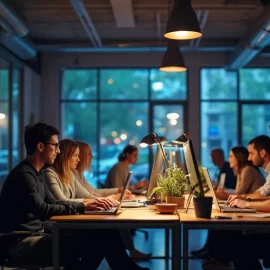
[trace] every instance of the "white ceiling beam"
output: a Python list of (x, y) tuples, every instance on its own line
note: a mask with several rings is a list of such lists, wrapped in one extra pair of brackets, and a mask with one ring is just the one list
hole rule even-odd
[(132, 0), (110, 0), (117, 27), (122, 28), (134, 28), (135, 26), (135, 21), (134, 17), (132, 4)]

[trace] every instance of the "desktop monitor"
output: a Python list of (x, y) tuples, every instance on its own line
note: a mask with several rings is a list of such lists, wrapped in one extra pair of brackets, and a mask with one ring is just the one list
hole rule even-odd
[(157, 145), (157, 148), (153, 165), (152, 169), (149, 183), (147, 192), (146, 197), (149, 198), (152, 193), (153, 189), (158, 186), (158, 180), (157, 178), (158, 174), (163, 174), (165, 167), (162, 150), (161, 151), (160, 145)]
[(189, 140), (183, 144), (184, 155), (185, 157), (185, 162), (188, 173), (190, 176), (189, 178), (191, 186), (193, 187), (198, 184), (198, 186), (194, 189), (199, 192), (203, 189), (202, 182), (200, 176), (198, 165), (196, 159), (195, 154), (191, 140)]

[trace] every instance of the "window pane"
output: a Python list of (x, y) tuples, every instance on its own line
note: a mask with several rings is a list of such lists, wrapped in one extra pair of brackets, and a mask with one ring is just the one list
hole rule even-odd
[[(159, 136), (165, 136), (168, 141), (177, 139), (180, 135), (184, 133), (183, 129), (184, 125), (183, 121), (184, 115), (183, 111), (183, 106), (181, 105), (155, 105), (154, 108), (154, 130), (158, 135)], [(178, 114), (178, 118), (176, 117), (170, 117), (169, 113), (170, 114), (171, 114), (174, 113)]]
[(181, 100), (185, 100), (186, 98), (186, 72), (180, 73), (171, 73), (161, 72), (157, 69), (152, 69), (151, 72), (150, 79), (151, 95), (151, 99), (156, 100), (162, 99), (162, 100), (166, 99)]
[(202, 102), (201, 105), (201, 162), (203, 166), (208, 167), (210, 173), (213, 178), (214, 172), (215, 174), (216, 166), (212, 162), (210, 155), (213, 148), (220, 148), (224, 149), (225, 159), (227, 159), (229, 152), (231, 148), (237, 145), (237, 140), (238, 136), (237, 131), (237, 102)]
[(74, 70), (71, 69), (63, 71), (62, 90), (62, 99), (79, 100), (92, 99), (96, 99), (97, 85), (97, 71), (93, 69), (82, 69)]
[(0, 71), (0, 100), (7, 100), (8, 98), (8, 87), (9, 89), (8, 82), (8, 74), (9, 74), (8, 70), (2, 69)]
[(93, 176), (96, 175), (97, 169), (97, 144), (96, 140), (97, 136), (97, 121), (96, 123), (97, 115), (97, 106), (95, 102), (91, 103), (82, 102), (78, 103), (62, 103), (62, 121), (63, 125), (61, 130), (63, 131), (63, 138), (69, 138), (73, 140), (78, 140), (86, 142), (90, 145), (92, 149), (92, 153), (94, 157), (92, 161), (92, 172), (85, 172), (86, 179), (96, 186), (97, 178)]
[(9, 168), (8, 163), (8, 102), (2, 102), (0, 100), (0, 187), (1, 185), (5, 179), (8, 173)]
[[(115, 102), (111, 103), (103, 103), (100, 104), (101, 110), (100, 120), (102, 124), (100, 128), (100, 147), (101, 147), (99, 167), (100, 175), (100, 180), (101, 182), (105, 181), (108, 170), (116, 163), (118, 162), (118, 156), (123, 149), (128, 144), (134, 144), (138, 147), (141, 139), (148, 133), (148, 105), (146, 102), (142, 103), (137, 102), (135, 103), (130, 102), (122, 103)], [(133, 177), (144, 178), (148, 176), (148, 149), (141, 149), (139, 153), (137, 164), (132, 168), (133, 172)]]
[(13, 106), (12, 123), (13, 127), (12, 140), (12, 167), (16, 166), (18, 164), (19, 160), (18, 142), (19, 122), (18, 114), (19, 110), (18, 97), (19, 99), (19, 76), (20, 74), (18, 70), (14, 70), (13, 72), (12, 85), (12, 100)]
[(148, 70), (144, 69), (138, 70), (140, 69), (107, 69), (100, 71), (100, 81), (101, 99), (116, 99), (120, 100), (125, 99), (140, 99), (140, 100), (148, 98)]
[(242, 132), (243, 136), (242, 140), (244, 146), (247, 146), (249, 141), (255, 137), (256, 136), (266, 134), (264, 135), (269, 135), (270, 115), (270, 105), (261, 105), (257, 104), (255, 105), (243, 105), (242, 108)]
[(252, 100), (256, 99), (256, 100), (260, 99), (265, 100), (270, 100), (270, 69), (264, 68), (260, 69), (258, 68), (255, 68), (251, 69), (241, 69), (240, 72), (240, 98), (246, 100), (250, 99)]
[(201, 72), (201, 98), (204, 99), (236, 99), (237, 95), (237, 73), (235, 72), (230, 72), (220, 68), (215, 68), (213, 69), (202, 69)]

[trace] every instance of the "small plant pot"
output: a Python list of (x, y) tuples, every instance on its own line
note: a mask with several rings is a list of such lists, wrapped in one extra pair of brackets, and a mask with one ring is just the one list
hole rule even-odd
[(185, 197), (184, 196), (182, 197), (173, 197), (167, 196), (167, 203), (174, 203), (178, 205), (178, 208), (184, 208), (185, 201)]
[(211, 197), (204, 197), (200, 198), (193, 198), (194, 206), (195, 210), (195, 214), (197, 218), (206, 218), (210, 219), (211, 217), (212, 206), (213, 198)]

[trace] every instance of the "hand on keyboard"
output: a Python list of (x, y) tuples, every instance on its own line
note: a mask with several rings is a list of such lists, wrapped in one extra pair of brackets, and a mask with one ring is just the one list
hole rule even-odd
[(231, 207), (246, 208), (247, 208), (247, 202), (246, 200), (236, 199), (232, 201), (231, 201), (229, 205)]

